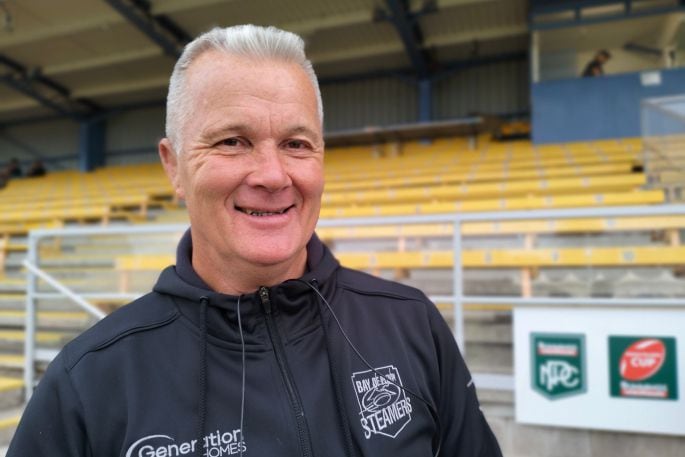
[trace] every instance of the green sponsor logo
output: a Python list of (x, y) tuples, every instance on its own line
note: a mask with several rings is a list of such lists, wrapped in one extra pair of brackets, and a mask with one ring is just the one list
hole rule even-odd
[(611, 397), (652, 399), (665, 400), (678, 400), (678, 393), (676, 343), (675, 337), (631, 336), (609, 336), (610, 390)]
[(585, 337), (581, 334), (552, 334), (532, 333), (530, 337), (531, 345), (531, 368), (532, 388), (544, 396), (552, 400), (564, 397), (580, 394), (586, 392), (585, 353)]

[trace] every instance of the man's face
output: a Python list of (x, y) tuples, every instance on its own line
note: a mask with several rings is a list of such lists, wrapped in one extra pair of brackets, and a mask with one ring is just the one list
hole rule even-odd
[(187, 101), (188, 120), (181, 130), (182, 144), (179, 158), (163, 150), (172, 148), (166, 139), (160, 143), (160, 154), (179, 197), (185, 199), (190, 217), (194, 244), (193, 263), (199, 261), (212, 266), (219, 262), (233, 262), (238, 265), (268, 266), (306, 259), (305, 247), (313, 232), (318, 218), (323, 187), (323, 140), (315, 92), (309, 79), (299, 66), (275, 60), (256, 60), (209, 51), (198, 57), (187, 72)]

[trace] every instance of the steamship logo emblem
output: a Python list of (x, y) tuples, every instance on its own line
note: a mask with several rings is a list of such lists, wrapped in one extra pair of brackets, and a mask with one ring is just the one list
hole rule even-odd
[(351, 377), (354, 391), (358, 402), (360, 419), (360, 423), (366, 439), (370, 439), (373, 435), (381, 435), (392, 438), (396, 437), (411, 420), (412, 407), (410, 399), (401, 387), (403, 385), (397, 367), (390, 365), (370, 370), (353, 373)]

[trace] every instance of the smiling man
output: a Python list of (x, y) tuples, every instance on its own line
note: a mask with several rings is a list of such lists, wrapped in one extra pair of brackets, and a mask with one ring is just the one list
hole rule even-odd
[(158, 144), (161, 160), (178, 196), (186, 201), (192, 226), (179, 243), (176, 265), (165, 269), (151, 293), (117, 311), (67, 345), (50, 366), (28, 406), (7, 456), (58, 457), (135, 457), (217, 456), (420, 457), (440, 456), (501, 457), (500, 449), (478, 406), (474, 386), (449, 329), (434, 305), (420, 291), (343, 268), (314, 234), (323, 190), (322, 104), (317, 81), (299, 36), (273, 28), (239, 26), (209, 31), (189, 44), (173, 70), (167, 102), (167, 137)]

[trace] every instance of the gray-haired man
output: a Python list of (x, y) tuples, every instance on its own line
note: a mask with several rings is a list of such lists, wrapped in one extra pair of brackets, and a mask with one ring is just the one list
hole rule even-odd
[(179, 197), (186, 200), (192, 227), (178, 245), (177, 265), (164, 270), (153, 292), (119, 310), (67, 345), (50, 367), (26, 411), (10, 449), (8, 456), (174, 457), (179, 456), (370, 456), (501, 456), (500, 449), (479, 408), (473, 384), (444, 319), (420, 291), (341, 267), (314, 233), (323, 190), (323, 147), (321, 101), (317, 83), (298, 36), (272, 28), (242, 26), (210, 31), (189, 44), (172, 74), (167, 107), (167, 137), (159, 143), (160, 157)]

